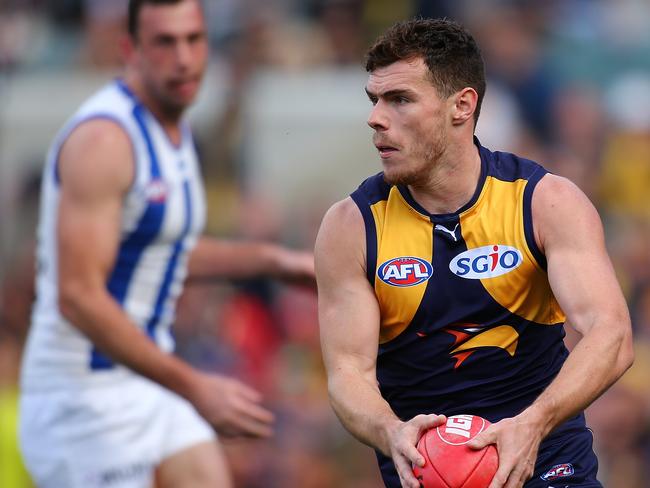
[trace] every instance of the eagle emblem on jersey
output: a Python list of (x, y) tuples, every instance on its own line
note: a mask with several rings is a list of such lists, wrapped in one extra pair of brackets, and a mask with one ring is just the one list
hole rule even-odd
[(442, 329), (446, 332), (454, 336), (455, 340), (450, 351), (450, 355), (456, 359), (455, 369), (459, 368), (463, 362), (477, 350), (481, 348), (490, 347), (496, 347), (504, 350), (512, 357), (515, 355), (518, 344), (519, 334), (514, 327), (507, 325), (497, 325), (492, 327), (486, 328), (477, 324), (455, 324)]

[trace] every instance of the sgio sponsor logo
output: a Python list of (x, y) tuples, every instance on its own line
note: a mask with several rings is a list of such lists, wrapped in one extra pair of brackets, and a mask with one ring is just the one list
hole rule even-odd
[(468, 250), (456, 256), (450, 263), (449, 268), (457, 276), (468, 279), (482, 279), (496, 277), (507, 273), (517, 268), (523, 261), (523, 255), (517, 248), (504, 245), (490, 245)]
[(428, 261), (415, 257), (408, 256), (394, 258), (387, 261), (380, 265), (377, 271), (377, 276), (384, 282), (392, 286), (401, 287), (407, 287), (417, 285), (426, 281), (432, 276), (433, 270), (432, 266)]

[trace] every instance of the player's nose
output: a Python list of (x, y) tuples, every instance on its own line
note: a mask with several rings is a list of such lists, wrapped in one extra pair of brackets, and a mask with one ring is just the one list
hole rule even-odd
[(182, 68), (186, 68), (190, 66), (194, 55), (191, 44), (184, 42), (178, 42), (176, 46), (175, 53), (176, 62), (178, 66)]
[(388, 118), (383, 105), (381, 101), (378, 101), (373, 107), (369, 115), (367, 120), (367, 124), (373, 129), (377, 131), (385, 130), (388, 128), (389, 124)]

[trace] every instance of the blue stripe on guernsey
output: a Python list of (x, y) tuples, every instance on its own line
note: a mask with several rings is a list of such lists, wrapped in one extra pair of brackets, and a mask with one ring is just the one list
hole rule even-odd
[(191, 225), (191, 201), (189, 184), (186, 180), (183, 186), (184, 190), (185, 204), (185, 224), (181, 236), (177, 241), (165, 272), (164, 279), (156, 301), (154, 312), (147, 324), (146, 329), (149, 336), (155, 339), (155, 329), (163, 312), (164, 306), (169, 294), (169, 289), (172, 283), (177, 267), (179, 257), (183, 248), (183, 242), (189, 232)]
[[(135, 229), (121, 244), (115, 266), (107, 284), (107, 289), (117, 302), (123, 305), (130, 284), (135, 270), (144, 250), (157, 236), (162, 226), (166, 207), (165, 202), (155, 202), (149, 201), (146, 208)], [(160, 179), (161, 172), (151, 138), (146, 128), (144, 117), (144, 110), (142, 106), (136, 105), (133, 110), (133, 114), (137, 122), (147, 146), (150, 160), (150, 172), (152, 180)], [(92, 370), (113, 368), (113, 362), (96, 348), (92, 348), (90, 366)]]

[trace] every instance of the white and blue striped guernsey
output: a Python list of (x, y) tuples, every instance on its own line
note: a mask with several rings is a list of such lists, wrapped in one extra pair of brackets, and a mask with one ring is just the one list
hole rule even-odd
[(121, 227), (121, 240), (114, 268), (108, 279), (107, 289), (132, 320), (141, 328), (166, 352), (173, 350), (174, 343), (170, 328), (174, 319), (176, 302), (181, 292), (186, 273), (188, 252), (194, 245), (205, 223), (205, 199), (194, 144), (187, 122), (182, 123), (182, 142), (177, 146), (173, 144), (155, 118), (139, 101), (121, 80), (116, 80), (102, 89), (84, 103), (58, 134), (48, 154), (43, 176), (38, 233), (38, 251), (37, 299), (32, 316), (32, 324), (23, 361), (21, 387), (27, 391), (90, 385), (115, 381), (131, 373), (125, 367), (117, 365), (95, 348), (88, 339), (62, 317), (58, 309), (56, 224), (59, 199), (59, 187), (57, 161), (61, 146), (75, 127), (87, 120), (101, 118), (113, 120), (125, 130), (132, 142), (136, 167), (134, 181), (124, 200)]

